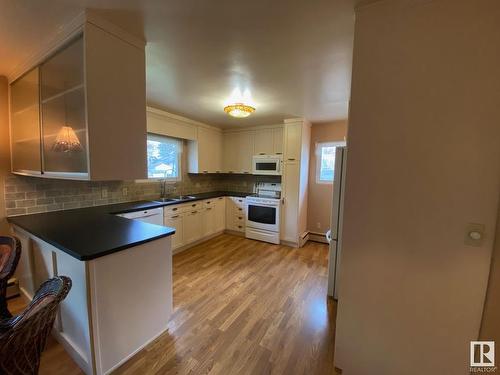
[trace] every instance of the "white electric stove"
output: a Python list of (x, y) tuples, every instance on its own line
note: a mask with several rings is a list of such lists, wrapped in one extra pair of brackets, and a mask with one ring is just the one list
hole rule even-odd
[(252, 239), (263, 241), (276, 244), (280, 244), (280, 209), (281, 187), (281, 183), (258, 183), (256, 187), (256, 194), (252, 195), (246, 197), (246, 237)]

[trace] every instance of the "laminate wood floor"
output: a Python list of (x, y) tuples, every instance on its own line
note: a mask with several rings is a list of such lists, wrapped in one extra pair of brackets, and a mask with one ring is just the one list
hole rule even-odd
[[(323, 244), (309, 242), (304, 248), (298, 249), (254, 241), (229, 235), (222, 235), (176, 255), (173, 262), (174, 298), (174, 313), (170, 321), (168, 331), (118, 369), (114, 374), (216, 374), (220, 375), (245, 374), (253, 375), (268, 374), (335, 374), (333, 362), (336, 304), (326, 296), (328, 247)], [(42, 357), (40, 374), (81, 374), (79, 370), (57, 342), (52, 339)]]

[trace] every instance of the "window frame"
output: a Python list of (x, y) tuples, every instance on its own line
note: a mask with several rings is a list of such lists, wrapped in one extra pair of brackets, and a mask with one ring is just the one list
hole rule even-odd
[[(173, 137), (161, 134), (151, 132), (147, 132), (147, 141), (150, 140), (150, 136), (159, 138), (159, 139), (163, 138), (172, 140), (178, 142), (179, 146), (179, 150), (177, 154), (178, 170), (178, 177), (149, 177), (149, 162), (147, 168), (147, 173), (148, 175), (146, 180), (140, 180), (145, 182), (150, 181), (163, 181), (167, 182), (174, 183), (182, 181), (182, 156), (184, 145), (183, 139)], [(146, 156), (148, 160), (148, 156), (146, 155)]]
[(322, 141), (320, 142), (316, 142), (315, 147), (316, 164), (315, 173), (315, 180), (317, 184), (332, 185), (335, 180), (335, 169), (334, 172), (334, 176), (333, 180), (320, 180), (321, 172), (321, 163), (322, 147), (344, 147), (347, 143), (340, 141)]

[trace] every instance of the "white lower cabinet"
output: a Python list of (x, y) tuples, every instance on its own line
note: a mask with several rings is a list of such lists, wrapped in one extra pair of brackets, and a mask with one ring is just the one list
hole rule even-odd
[(188, 244), (197, 241), (203, 237), (203, 220), (202, 209), (198, 210), (190, 210), (184, 214), (183, 220), (184, 222), (184, 232), (183, 234), (184, 244)]
[(223, 231), (227, 229), (235, 231), (244, 232), (245, 228), (245, 198), (235, 197), (218, 197), (216, 198), (176, 205), (172, 205), (164, 207), (164, 225), (170, 227), (175, 228), (176, 232), (172, 237), (172, 246), (173, 250), (180, 248)]
[(246, 202), (245, 198), (239, 197), (227, 197), (226, 202), (226, 228), (233, 231), (241, 232), (245, 232), (246, 211), (245, 202)]
[(172, 237), (172, 249), (176, 249), (184, 245), (184, 219), (183, 214), (179, 213), (171, 216), (165, 217), (164, 221), (164, 225), (170, 227), (175, 228), (176, 233)]
[(225, 197), (218, 197), (220, 198), (216, 198), (214, 205), (215, 217), (215, 233), (220, 232), (226, 229), (226, 201)]
[(211, 235), (215, 233), (215, 211), (213, 206), (205, 208), (202, 212), (202, 220), (203, 230), (202, 237), (206, 237)]

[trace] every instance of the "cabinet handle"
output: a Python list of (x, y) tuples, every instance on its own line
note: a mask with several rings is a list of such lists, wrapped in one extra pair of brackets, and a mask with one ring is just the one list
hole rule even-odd
[(282, 155), (284, 153), (281, 152), (277, 152), (274, 154), (278, 155)]
[(196, 204), (192, 204), (192, 207), (196, 207)]
[(242, 227), (243, 226), (239, 226), (237, 227), (241, 229)]
[(195, 214), (199, 211), (193, 211), (190, 213)]
[(238, 208), (240, 212), (241, 210), (242, 212), (242, 208)]
[(178, 210), (178, 208), (172, 208), (172, 211), (174, 211)]
[(170, 217), (173, 219), (180, 217), (179, 216), (179, 215), (175, 215), (175, 216)]
[(283, 196), (282, 201), (283, 206), (285, 203), (285, 199)]
[(260, 155), (264, 155), (266, 154), (262, 152), (260, 153), (258, 154)]
[(213, 210), (211, 209), (213, 208), (210, 207), (206, 208), (206, 210)]
[(243, 218), (241, 216), (237, 218), (240, 220)]
[(295, 158), (288, 158), (289, 161), (295, 161)]
[(210, 201), (208, 201), (205, 203), (209, 204), (212, 202)]

